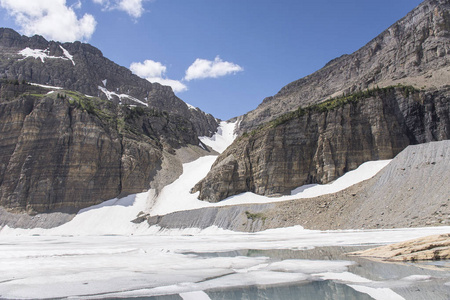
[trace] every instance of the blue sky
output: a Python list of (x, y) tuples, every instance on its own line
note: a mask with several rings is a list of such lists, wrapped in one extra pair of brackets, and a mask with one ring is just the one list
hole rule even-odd
[(380, 0), (376, 1), (354, 0), (312, 0), (308, 1), (296, 0), (120, 0), (0, 0), (0, 10), (1, 26), (13, 28), (25, 35), (40, 34), (49, 39), (64, 41), (80, 40), (88, 42), (101, 50), (106, 57), (123, 66), (130, 68), (141, 77), (172, 84), (178, 96), (185, 101), (224, 120), (243, 114), (255, 108), (266, 97), (276, 94), (284, 85), (301, 78), (321, 68), (330, 60), (343, 54), (349, 54), (360, 48), (419, 4), (421, 0)]

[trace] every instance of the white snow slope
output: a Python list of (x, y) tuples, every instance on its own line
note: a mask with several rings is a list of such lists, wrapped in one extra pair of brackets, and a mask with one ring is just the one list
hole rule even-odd
[[(113, 199), (80, 211), (72, 221), (52, 229), (42, 229), (38, 228), (26, 230), (5, 227), (0, 231), (0, 235), (19, 234), (64, 235), (138, 234), (147, 232), (148, 228), (145, 224), (136, 225), (130, 221), (136, 218), (140, 212), (150, 213), (150, 215), (162, 215), (174, 212), (214, 206), (224, 206), (248, 203), (267, 203), (302, 198), (308, 198), (339, 191), (359, 182), (370, 178), (390, 162), (388, 160), (367, 162), (355, 170), (347, 173), (332, 183), (325, 185), (309, 185), (300, 187), (292, 191), (291, 195), (275, 198), (258, 195), (249, 192), (234, 196), (218, 203), (212, 203), (201, 201), (197, 199), (199, 193), (190, 194), (191, 188), (207, 174), (215, 160), (217, 156), (205, 156), (194, 161), (183, 165), (183, 174), (173, 183), (163, 188), (159, 195), (155, 195), (155, 190), (150, 190), (141, 194), (130, 195), (121, 199)], [(235, 140), (234, 129), (237, 123), (221, 122), (219, 130), (213, 138), (201, 137), (202, 142), (210, 146), (218, 152), (224, 151)]]

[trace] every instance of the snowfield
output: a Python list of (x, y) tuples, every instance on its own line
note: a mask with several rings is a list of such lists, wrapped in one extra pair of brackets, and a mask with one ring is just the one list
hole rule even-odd
[(18, 52), (18, 54), (22, 55), (24, 57), (23, 59), (30, 57), (37, 59), (40, 59), (42, 63), (45, 63), (45, 59), (58, 59), (67, 60), (71, 61), (75, 67), (75, 63), (72, 55), (66, 49), (61, 46), (60, 47), (63, 52), (64, 56), (65, 57), (52, 56), (48, 55), (49, 51), (48, 49), (42, 50), (44, 49), (32, 49), (28, 47)]
[(222, 153), (234, 140), (238, 136), (234, 132), (237, 125), (238, 127), (238, 122), (233, 123), (229, 123), (222, 120), (216, 133), (216, 134), (211, 137), (200, 137), (199, 139), (205, 144), (209, 146), (219, 153)]
[[(259, 195), (249, 192), (230, 197), (218, 203), (211, 203), (198, 200), (199, 192), (191, 194), (190, 189), (206, 175), (210, 169), (216, 158), (215, 156), (207, 156), (190, 163), (184, 164), (183, 169), (183, 174), (174, 182), (164, 188), (158, 197), (153, 200), (155, 204), (150, 210), (150, 215), (163, 215), (178, 211), (194, 209), (215, 206), (223, 206), (256, 203), (266, 203), (291, 200), (302, 198), (309, 198), (331, 193), (337, 192), (357, 183), (368, 179), (372, 177), (388, 164), (391, 160), (387, 160), (368, 162), (364, 163), (355, 170), (347, 173), (330, 184), (324, 185), (306, 185), (293, 190), (290, 196), (275, 197), (268, 197)], [(230, 123), (222, 122), (216, 134), (212, 137), (200, 137), (201, 141), (221, 154), (233, 141), (236, 137), (234, 130), (237, 123)]]

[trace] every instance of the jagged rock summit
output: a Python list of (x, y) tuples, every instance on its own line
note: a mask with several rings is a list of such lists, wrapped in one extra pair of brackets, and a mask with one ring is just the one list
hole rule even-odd
[(450, 2), (446, 0), (426, 0), (400, 20), (394, 24), (357, 51), (349, 55), (343, 55), (331, 61), (321, 69), (310, 75), (286, 85), (276, 95), (267, 98), (254, 110), (244, 115), (240, 124), (240, 132), (249, 132), (260, 125), (300, 106), (306, 106), (324, 101), (329, 98), (361, 91), (378, 86), (383, 87), (400, 84), (405, 85), (411, 85), (419, 89), (423, 87), (427, 89), (438, 88), (449, 84), (450, 80), (449, 56), (450, 52)]
[(426, 0), (407, 15), (353, 54), (339, 57), (315, 73), (287, 85), (277, 95), (265, 99), (258, 108), (241, 117), (239, 130), (241, 135), (217, 160), (208, 175), (193, 188), (192, 192), (199, 191), (201, 200), (217, 202), (234, 195), (245, 192), (274, 196), (285, 194), (304, 184), (330, 182), (366, 161), (392, 158), (409, 145), (450, 139), (450, 0)]
[(69, 43), (61, 43), (53, 41), (48, 41), (41, 36), (36, 35), (32, 37), (23, 36), (10, 28), (0, 28), (0, 78), (30, 82), (44, 85), (53, 86), (80, 92), (84, 94), (119, 103), (140, 106), (145, 106), (181, 115), (191, 120), (199, 136), (210, 136), (216, 131), (218, 124), (214, 117), (199, 110), (191, 108), (174, 94), (170, 87), (150, 82), (135, 75), (128, 69), (118, 65), (103, 56), (101, 51), (89, 44), (79, 42)]

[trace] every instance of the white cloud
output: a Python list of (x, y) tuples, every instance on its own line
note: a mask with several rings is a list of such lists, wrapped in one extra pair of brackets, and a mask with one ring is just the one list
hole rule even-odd
[(187, 86), (180, 81), (169, 79), (165, 77), (165, 74), (167, 69), (164, 65), (159, 62), (156, 62), (152, 60), (146, 60), (142, 63), (138, 63), (134, 62), (130, 65), (130, 70), (135, 74), (141, 77), (146, 79), (151, 82), (156, 82), (165, 85), (171, 86), (174, 92), (182, 92), (187, 90)]
[(166, 70), (166, 66), (162, 65), (160, 62), (156, 62), (152, 60), (145, 60), (144, 63), (139, 63), (133, 62), (130, 66), (130, 70), (135, 74), (139, 76), (144, 78), (151, 77), (161, 77), (165, 74)]
[(146, 0), (92, 0), (94, 3), (102, 5), (104, 10), (119, 10), (125, 12), (129, 15), (134, 18), (138, 18), (141, 17), (144, 12), (143, 3)]
[(0, 0), (0, 6), (8, 11), (9, 14), (15, 18), (15, 22), (21, 27), (21, 31), (26, 35), (32, 35), (36, 34), (43, 35), (45, 38), (65, 42), (79, 40), (89, 40), (95, 30), (97, 22), (93, 16), (89, 14), (85, 14), (79, 19), (74, 10), (80, 6), (82, 2), (77, 2), (74, 6), (68, 7), (65, 0), (8, 0)]
[(193, 64), (186, 70), (185, 80), (188, 81), (196, 79), (213, 78), (221, 77), (226, 75), (233, 74), (244, 70), (241, 66), (240, 66), (231, 62), (223, 61), (218, 55), (213, 62), (205, 59), (201, 59), (197, 58)]
[(77, 0), (79, 1), (75, 3), (70, 7), (77, 9), (81, 9), (82, 5), (81, 0)]
[(118, 9), (123, 11), (135, 18), (140, 18), (144, 11), (142, 3), (143, 0), (120, 0), (118, 4)]
[(155, 78), (146, 78), (147, 80), (151, 82), (155, 82), (159, 83), (163, 85), (170, 86), (175, 93), (183, 92), (188, 90), (188, 87), (180, 81), (171, 79), (154, 77)]

